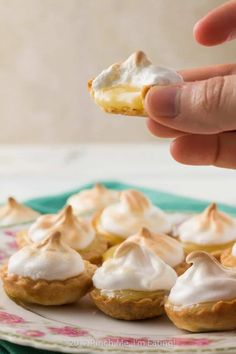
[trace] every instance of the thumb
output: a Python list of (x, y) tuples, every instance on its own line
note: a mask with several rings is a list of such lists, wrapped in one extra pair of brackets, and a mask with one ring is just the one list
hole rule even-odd
[(165, 126), (188, 133), (201, 134), (214, 134), (226, 131), (236, 130), (236, 75), (230, 76), (221, 76), (202, 81), (186, 83), (180, 86), (169, 86), (163, 87), (157, 86), (150, 89), (145, 98), (145, 108), (150, 118), (160, 123)]

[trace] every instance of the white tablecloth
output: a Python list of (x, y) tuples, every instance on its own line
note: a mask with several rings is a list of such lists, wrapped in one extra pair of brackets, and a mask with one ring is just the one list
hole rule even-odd
[(209, 167), (196, 167), (180, 165), (171, 158), (168, 148), (168, 142), (152, 144), (103, 144), (71, 145), (43, 146), (0, 146), (0, 201), (4, 200), (7, 196), (12, 195), (21, 200), (38, 196), (59, 193), (75, 188), (86, 182), (105, 179), (114, 179), (129, 183), (155, 188), (187, 196), (224, 202), (236, 205), (236, 171)]

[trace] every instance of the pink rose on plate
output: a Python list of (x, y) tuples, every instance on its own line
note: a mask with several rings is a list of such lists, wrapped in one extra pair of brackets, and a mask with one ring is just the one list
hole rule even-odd
[(180, 346), (206, 346), (212, 343), (214, 341), (208, 338), (172, 338), (174, 344)]
[(7, 242), (7, 244), (8, 248), (9, 248), (13, 250), (18, 250), (19, 247), (18, 246), (16, 242), (17, 241), (10, 241), (12, 242)]
[(0, 323), (9, 324), (13, 324), (24, 323), (26, 322), (23, 318), (16, 315), (10, 314), (6, 312), (0, 311)]
[(8, 255), (5, 251), (1, 250), (0, 251), (0, 261), (4, 260), (4, 259), (8, 258)]
[(24, 331), (18, 331), (18, 333), (20, 333), (26, 336), (33, 337), (38, 338), (36, 337), (41, 337), (45, 336), (45, 333), (41, 331), (37, 330), (26, 330)]
[(48, 327), (51, 333), (59, 335), (62, 335), (66, 336), (73, 337), (85, 336), (89, 334), (89, 333), (87, 330), (81, 329), (74, 327), (66, 326), (64, 327)]
[(5, 230), (4, 233), (4, 235), (11, 237), (15, 237), (16, 236), (16, 232), (9, 230)]

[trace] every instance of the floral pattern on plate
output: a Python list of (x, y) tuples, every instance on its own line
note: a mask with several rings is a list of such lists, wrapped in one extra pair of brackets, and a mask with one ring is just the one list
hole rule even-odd
[[(165, 324), (168, 334), (158, 333), (163, 326), (161, 320), (157, 320), (156, 325), (156, 334), (144, 335), (140, 335), (140, 330), (136, 334), (136, 327), (146, 326), (145, 321), (138, 323), (130, 323), (126, 324), (127, 329), (130, 326), (129, 334), (125, 333), (123, 321), (116, 321), (96, 312), (92, 309), (89, 317), (94, 320), (86, 321), (86, 313), (84, 314), (82, 309), (84, 324), (82, 322), (78, 311), (78, 320), (81, 325), (76, 325), (68, 320), (68, 316), (64, 316), (66, 309), (62, 309), (62, 316), (60, 319), (52, 317), (53, 311), (45, 309), (39, 310), (29, 306), (25, 307), (20, 306), (11, 301), (5, 294), (1, 283), (0, 286), (0, 338), (16, 343), (35, 347), (50, 350), (73, 353), (81, 353), (89, 350), (90, 354), (108, 350), (111, 353), (123, 353), (128, 352), (139, 353), (143, 352), (147, 353), (151, 352), (160, 353), (216, 353), (236, 353), (236, 332), (218, 333), (190, 334), (180, 331), (176, 335), (176, 330), (171, 323)], [(27, 226), (23, 225), (0, 230), (0, 264), (5, 263), (7, 259), (17, 248), (15, 237), (16, 232)]]

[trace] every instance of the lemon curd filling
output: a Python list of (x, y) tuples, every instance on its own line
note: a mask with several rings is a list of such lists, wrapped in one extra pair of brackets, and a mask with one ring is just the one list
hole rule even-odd
[(210, 253), (224, 250), (228, 248), (232, 247), (235, 241), (234, 241), (223, 244), (211, 245), (200, 244), (188, 243), (182, 243), (185, 251), (188, 254), (194, 251), (201, 250), (205, 251)]
[[(107, 297), (114, 297), (119, 298), (120, 302), (129, 300), (134, 301), (136, 301), (145, 298), (153, 299), (154, 298), (164, 298), (167, 293), (169, 293), (165, 290), (147, 291), (146, 291), (126, 290), (128, 289), (116, 290), (107, 290), (103, 289), (105, 290), (100, 290), (101, 294)], [(100, 291), (97, 289), (95, 289), (95, 291)]]
[(136, 87), (124, 86), (118, 86), (120, 87), (115, 87), (96, 90), (94, 92), (94, 97), (96, 104), (107, 110), (111, 107), (118, 109), (122, 109), (125, 107), (137, 110), (143, 110), (143, 105), (141, 93), (141, 89)]

